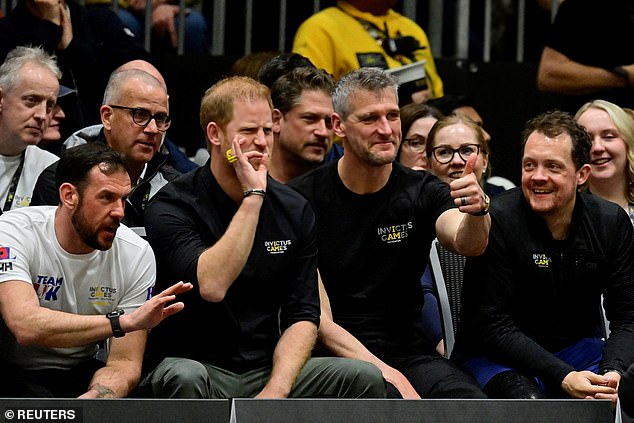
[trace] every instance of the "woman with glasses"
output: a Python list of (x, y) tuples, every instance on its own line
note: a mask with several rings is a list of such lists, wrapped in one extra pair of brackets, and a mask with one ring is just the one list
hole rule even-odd
[[(485, 182), (489, 160), (489, 146), (480, 126), (468, 117), (460, 114), (448, 116), (437, 121), (428, 133), (426, 147), (427, 170), (448, 184), (462, 176), (467, 159), (473, 155), (477, 156), (473, 171), (487, 195), (492, 196), (504, 191), (502, 187)], [(431, 272), (428, 266), (421, 280), (424, 297), (424, 302), (422, 310), (422, 321), (425, 334), (440, 355), (445, 355), (445, 349), (440, 314)]]
[(490, 173), (489, 164), (489, 145), (479, 125), (465, 115), (455, 114), (440, 120), (432, 127), (428, 135), (428, 141), (426, 147), (428, 170), (445, 182), (449, 183), (461, 177), (464, 170), (467, 158), (472, 155), (478, 155), (474, 168), (474, 172), (487, 195), (492, 196), (504, 191), (502, 187), (485, 182), (486, 176)]
[(401, 108), (401, 126), (403, 137), (397, 155), (396, 160), (405, 166), (409, 167), (416, 170), (423, 170), (427, 169), (426, 149), (425, 148), (428, 134), (432, 127), (436, 122), (444, 117), (442, 113), (437, 109), (428, 105), (411, 103)]
[(592, 171), (587, 183), (587, 189), (594, 194), (618, 204), (628, 213), (634, 225), (634, 121), (630, 115), (617, 105), (603, 100), (594, 100), (583, 105), (576, 114), (575, 118), (579, 124), (585, 128), (592, 138), (591, 163)]

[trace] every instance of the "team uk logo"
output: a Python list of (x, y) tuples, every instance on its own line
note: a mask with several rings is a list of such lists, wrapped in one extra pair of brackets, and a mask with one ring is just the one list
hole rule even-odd
[(16, 255), (12, 252), (11, 247), (0, 247), (0, 272), (4, 272), (9, 271), (13, 269), (13, 263), (16, 259)]
[(64, 282), (63, 277), (59, 277), (47, 275), (37, 275), (37, 281), (32, 284), (37, 294), (41, 301), (58, 301), (58, 293)]

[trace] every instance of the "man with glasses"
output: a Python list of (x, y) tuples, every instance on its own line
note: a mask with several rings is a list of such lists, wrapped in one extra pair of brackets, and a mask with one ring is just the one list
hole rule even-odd
[(486, 248), (490, 224), (486, 197), (472, 172), (475, 156), (470, 157), (462, 177), (448, 186), (427, 172), (413, 171), (393, 162), (401, 140), (401, 126), (396, 83), (392, 76), (377, 68), (362, 68), (342, 77), (333, 90), (333, 131), (344, 140), (344, 155), (339, 161), (322, 167), (291, 182), (291, 186), (300, 192), (311, 202), (316, 214), (318, 238), (318, 265), (323, 284), (321, 293), (322, 316), (318, 340), (334, 355), (369, 361), (380, 368), (393, 396), (407, 398), (485, 398), (475, 381), (454, 363), (437, 355), (432, 344), (423, 337), (420, 316), (423, 299), (420, 283), (431, 243), (435, 236), (449, 249), (464, 255), (478, 255)]
[[(72, 135), (64, 144), (67, 149), (88, 142), (101, 142), (122, 154), (132, 183), (132, 190), (128, 196), (123, 223), (132, 227), (139, 227), (138, 232), (144, 235), (144, 211), (150, 198), (164, 185), (178, 175), (177, 171), (167, 164), (167, 155), (159, 152), (164, 132), (169, 128), (171, 121), (168, 111), (168, 98), (165, 85), (149, 73), (138, 69), (117, 69), (111, 76), (104, 95), (103, 104), (100, 109), (102, 124), (85, 128)], [(59, 201), (54, 182), (55, 163), (42, 173), (35, 187), (33, 205), (47, 204), (52, 205)]]

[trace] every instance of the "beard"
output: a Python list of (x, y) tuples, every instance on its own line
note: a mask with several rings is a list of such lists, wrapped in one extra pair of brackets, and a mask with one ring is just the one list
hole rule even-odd
[(71, 221), (74, 228), (84, 243), (91, 248), (103, 251), (107, 250), (112, 246), (112, 242), (100, 242), (98, 235), (99, 228), (93, 229), (86, 218), (83, 208), (83, 200), (80, 195), (80, 198), (78, 206), (71, 216)]
[(360, 148), (354, 148), (356, 147), (351, 148), (356, 156), (357, 156), (364, 162), (372, 166), (380, 167), (392, 163), (395, 159), (397, 154), (397, 150), (395, 148), (393, 154), (389, 154), (388, 152), (384, 152), (380, 154), (367, 150)]
[(345, 148), (351, 151), (361, 161), (373, 167), (380, 167), (394, 162), (398, 152), (399, 143), (391, 139), (390, 141), (393, 145), (391, 151), (384, 149), (376, 149), (361, 139), (360, 141), (355, 138), (352, 139), (349, 137)]

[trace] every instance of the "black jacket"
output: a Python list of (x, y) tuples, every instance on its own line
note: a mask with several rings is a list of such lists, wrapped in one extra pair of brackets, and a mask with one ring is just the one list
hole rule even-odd
[(491, 360), (535, 375), (547, 384), (558, 386), (572, 368), (553, 354), (582, 339), (600, 336), (600, 304), (602, 294), (611, 332), (604, 349), (600, 371), (614, 369), (623, 372), (634, 360), (634, 237), (630, 217), (617, 205), (590, 194), (578, 193), (568, 235), (565, 240), (554, 240), (543, 218), (532, 211), (519, 187), (496, 196), (491, 208), (492, 224), (487, 248), (483, 256), (467, 258), (462, 295), (462, 314), (456, 349), (471, 356), (485, 355)]
[[(134, 186), (127, 199), (123, 223), (129, 227), (144, 227), (144, 218), (145, 208), (148, 202), (150, 186), (152, 180), (161, 176), (167, 183), (177, 177), (180, 173), (167, 164), (168, 155), (158, 152), (149, 163), (148, 161), (145, 174), (140, 182)], [(55, 174), (58, 162), (55, 162), (41, 173), (34, 189), (31, 205), (57, 205), (59, 201), (59, 194), (55, 182)], [(72, 146), (87, 142), (99, 142), (106, 144), (105, 136), (99, 124), (85, 129), (74, 134), (65, 144)]]

